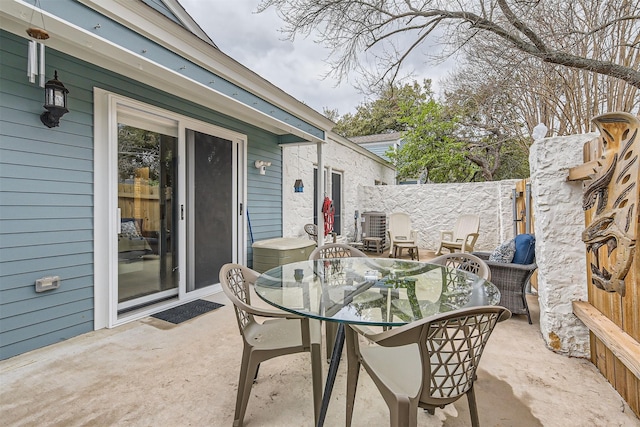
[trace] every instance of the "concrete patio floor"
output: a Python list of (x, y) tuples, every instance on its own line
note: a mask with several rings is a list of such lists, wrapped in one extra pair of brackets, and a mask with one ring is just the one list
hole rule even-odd
[[(0, 362), (0, 426), (232, 426), (242, 345), (232, 307), (221, 293), (206, 299), (225, 303), (224, 307), (177, 325), (148, 317), (114, 329), (99, 330)], [(525, 316), (516, 316), (498, 325), (488, 344), (480, 366), (476, 391), (481, 426), (640, 426), (640, 421), (606, 380), (588, 360), (564, 357), (546, 349), (537, 326), (538, 308), (535, 296), (529, 296), (534, 325), (529, 325)], [(313, 426), (313, 417), (309, 355), (282, 356), (262, 364), (258, 380), (253, 388), (245, 420), (245, 426)], [(356, 398), (354, 426), (388, 426), (388, 409), (366, 373), (362, 371)], [(464, 398), (432, 415), (419, 411), (418, 426), (469, 426), (470, 422), (467, 402)], [(342, 362), (324, 425), (329, 426), (344, 426), (346, 362)]]

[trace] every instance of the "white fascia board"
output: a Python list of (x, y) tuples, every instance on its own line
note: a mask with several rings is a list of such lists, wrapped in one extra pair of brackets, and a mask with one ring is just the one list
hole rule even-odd
[(206, 41), (210, 43), (217, 48), (214, 42), (191, 16), (182, 6), (178, 1), (174, 0), (162, 0), (165, 6), (174, 14), (176, 18), (192, 32), (199, 37)]
[(388, 161), (372, 152), (366, 149), (344, 137), (332, 131), (327, 134), (327, 139), (335, 142), (351, 149), (377, 162), (394, 170), (396, 169), (394, 165)]
[(140, 2), (127, 0), (78, 0), (83, 4), (143, 35), (147, 38), (226, 80), (303, 120), (312, 125), (326, 131), (333, 128), (335, 124), (320, 113), (298, 100), (230, 57), (184, 28), (172, 22), (168, 26), (166, 18), (159, 13)]
[[(323, 140), (253, 108), (213, 89), (187, 78), (182, 75), (123, 48), (43, 11), (42, 13), (44, 24), (51, 36), (44, 44), (54, 49), (154, 87), (162, 88), (166, 92), (220, 112), (274, 133), (281, 135), (289, 133), (313, 142), (323, 142)], [(3, 7), (0, 11), (0, 20), (1, 28), (27, 39), (25, 30), (28, 26), (33, 6), (18, 0), (4, 1)]]

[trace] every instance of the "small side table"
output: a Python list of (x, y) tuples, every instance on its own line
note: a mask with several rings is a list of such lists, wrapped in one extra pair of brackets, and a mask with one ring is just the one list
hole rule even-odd
[(414, 243), (396, 243), (394, 247), (393, 254), (393, 258), (402, 258), (402, 253), (404, 249), (408, 249), (408, 252), (412, 260), (419, 260), (419, 254), (417, 245)]
[(363, 241), (363, 246), (366, 251), (370, 251), (375, 250), (376, 253), (382, 253), (383, 251), (382, 242), (382, 238), (378, 237), (366, 237), (362, 239)]

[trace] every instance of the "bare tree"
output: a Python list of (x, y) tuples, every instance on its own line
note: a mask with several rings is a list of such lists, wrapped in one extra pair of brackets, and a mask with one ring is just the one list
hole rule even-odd
[[(285, 23), (283, 31), (290, 39), (318, 31), (318, 41), (330, 48), (334, 74), (342, 79), (351, 71), (360, 68), (366, 60), (363, 54), (371, 54), (380, 69), (379, 81), (398, 78), (402, 66), (431, 37), (436, 37), (453, 52), (478, 36), (490, 36), (500, 41), (503, 48), (513, 48), (543, 62), (577, 70), (582, 70), (613, 77), (635, 88), (640, 88), (640, 73), (637, 62), (627, 60), (640, 50), (640, 0), (362, 0), (263, 0), (257, 11), (262, 11), (274, 6)], [(594, 35), (605, 34), (612, 35), (603, 45), (595, 46), (590, 42)]]
[[(541, 62), (530, 56), (522, 55), (516, 48), (506, 48), (497, 37), (489, 36), (471, 40), (465, 47), (465, 66), (458, 70), (446, 81), (445, 86), (449, 94), (464, 94), (472, 99), (485, 92), (484, 88), (491, 88), (491, 92), (505, 93), (513, 111), (507, 118), (502, 114), (504, 106), (500, 105), (499, 111), (492, 113), (496, 106), (488, 103), (484, 107), (488, 113), (501, 118), (499, 122), (505, 134), (532, 142), (528, 135), (538, 122), (544, 122), (550, 130), (550, 135), (561, 135), (583, 133), (592, 130), (591, 118), (607, 111), (625, 111), (640, 115), (640, 89), (613, 77)], [(639, 37), (638, 28), (625, 21), (616, 26), (584, 36), (576, 37), (573, 43), (573, 50), (585, 53), (592, 52), (599, 57), (625, 64), (635, 69), (640, 69), (640, 49), (612, 48), (619, 41), (632, 40)], [(602, 9), (593, 1), (586, 1), (581, 6), (583, 10), (581, 27), (595, 26)], [(555, 13), (559, 21), (575, 19), (575, 11), (564, 10), (570, 15), (562, 15), (560, 10)], [(554, 32), (549, 22), (538, 24), (547, 33)], [(613, 14), (613, 9), (607, 12)]]

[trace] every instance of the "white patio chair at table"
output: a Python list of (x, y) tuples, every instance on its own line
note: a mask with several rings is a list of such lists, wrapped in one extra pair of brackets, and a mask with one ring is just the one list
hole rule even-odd
[[(481, 306), (472, 308), (465, 308), (425, 318), (385, 332), (372, 333), (356, 325), (350, 324), (346, 334), (348, 362), (347, 383), (346, 426), (351, 424), (360, 366), (364, 366), (390, 409), (390, 427), (413, 427), (417, 425), (418, 406), (434, 414), (436, 407), (443, 407), (466, 395), (468, 400), (472, 426), (477, 427), (479, 423), (474, 388), (476, 373), (484, 348), (496, 324), (511, 317), (507, 308), (496, 306)], [(360, 347), (358, 338), (361, 334), (374, 344)]]
[(475, 255), (467, 253), (450, 253), (448, 254), (444, 254), (428, 261), (429, 263), (441, 265), (466, 271), (473, 273), (487, 280), (491, 280), (491, 272), (489, 267), (484, 260)]
[[(253, 382), (256, 377), (260, 363), (278, 356), (310, 351), (312, 371), (314, 416), (318, 422), (322, 396), (322, 375), (320, 322), (278, 310), (252, 306), (250, 299), (250, 283), (254, 283), (259, 273), (239, 264), (228, 263), (222, 266), (219, 275), (220, 283), (225, 294), (233, 303), (240, 332), (243, 338), (244, 344), (238, 386), (234, 419), (234, 427), (242, 426)], [(256, 322), (254, 316), (268, 318), (261, 323)]]

